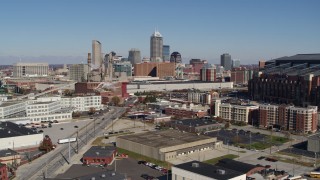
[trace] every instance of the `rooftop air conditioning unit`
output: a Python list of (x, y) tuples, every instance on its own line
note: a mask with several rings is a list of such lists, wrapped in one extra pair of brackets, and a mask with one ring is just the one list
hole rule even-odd
[(192, 167), (197, 168), (199, 167), (199, 163), (195, 162), (193, 164), (192, 162)]

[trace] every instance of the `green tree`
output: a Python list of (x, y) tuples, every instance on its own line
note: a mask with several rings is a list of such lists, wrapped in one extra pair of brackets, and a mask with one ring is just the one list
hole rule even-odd
[(91, 115), (95, 113), (96, 111), (97, 110), (93, 107), (90, 107), (88, 114)]
[(230, 123), (229, 122), (225, 123), (225, 124), (224, 128), (227, 129), (230, 127)]
[(111, 104), (112, 103), (116, 106), (118, 106), (120, 102), (120, 98), (117, 96), (113, 96), (111, 100)]

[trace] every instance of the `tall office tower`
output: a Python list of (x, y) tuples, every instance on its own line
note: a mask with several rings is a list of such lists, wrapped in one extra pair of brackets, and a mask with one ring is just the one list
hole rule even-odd
[(20, 62), (13, 65), (13, 76), (16, 77), (34, 76), (47, 76), (48, 74), (48, 63), (20, 63)]
[(182, 61), (181, 54), (178, 52), (173, 52), (170, 57), (170, 62), (177, 63), (182, 63)]
[(151, 35), (150, 42), (150, 61), (153, 62), (162, 62), (163, 50), (163, 38), (161, 34), (157, 31), (156, 31)]
[(92, 66), (94, 69), (99, 68), (102, 64), (103, 60), (102, 62), (101, 44), (100, 42), (96, 40), (92, 40)]
[(86, 82), (88, 77), (88, 65), (86, 64), (72, 64), (69, 68), (69, 79), (72, 80), (79, 82)]
[(221, 61), (220, 65), (223, 66), (225, 70), (231, 70), (232, 66), (232, 64), (231, 55), (230, 55), (227, 53), (223, 54), (221, 56)]
[(236, 68), (240, 67), (240, 60), (239, 59), (235, 59), (232, 61), (233, 65), (232, 63), (232, 68)]
[(139, 63), (141, 63), (141, 54), (139, 49), (134, 49), (134, 48), (129, 51), (128, 61), (131, 62), (132, 65)]
[(170, 46), (168, 45), (163, 45), (163, 53), (162, 58), (163, 56), (163, 61), (170, 61)]

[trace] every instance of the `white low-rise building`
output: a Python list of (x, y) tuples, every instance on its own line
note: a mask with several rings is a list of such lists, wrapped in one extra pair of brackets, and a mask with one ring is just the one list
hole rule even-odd
[(172, 180), (223, 180), (246, 180), (246, 174), (236, 171), (218, 166), (213, 165), (196, 161), (193, 161), (189, 162), (173, 166), (172, 169)]
[(27, 117), (32, 116), (37, 116), (51, 114), (54, 112), (59, 111), (61, 108), (61, 103), (58, 101), (52, 101), (50, 102), (37, 102), (32, 104), (28, 104), (26, 108), (26, 113)]
[(74, 108), (74, 111), (88, 111), (91, 109), (89, 108), (94, 108), (97, 110), (103, 109), (102, 100), (101, 96), (83, 96), (69, 97), (65, 97), (54, 96), (50, 97), (44, 97), (38, 98), (34, 101), (37, 102), (45, 102), (56, 101), (60, 102), (62, 108)]
[(85, 97), (80, 96), (78, 97), (67, 97), (61, 98), (61, 103), (62, 107), (71, 107), (75, 108), (75, 111), (89, 111), (90, 109), (91, 108), (95, 108), (93, 109), (98, 110), (103, 109), (103, 105), (101, 104), (102, 100), (101, 96), (83, 96)]
[(32, 130), (16, 124), (11, 122), (0, 122), (0, 150), (3, 149), (14, 148), (15, 150), (17, 149), (21, 149), (34, 147), (38, 147), (40, 143), (43, 139), (43, 135), (41, 132), (40, 134), (35, 131)]
[(239, 122), (243, 122), (247, 123), (252, 120), (250, 118), (249, 120), (250, 114), (250, 112), (254, 110), (258, 110), (259, 108), (258, 106), (250, 105), (232, 105), (234, 104), (216, 102), (217, 104), (217, 106), (216, 106), (219, 110), (219, 114), (218, 116), (223, 119), (236, 121)]
[(7, 101), (8, 101), (8, 96), (6, 95), (0, 95), (0, 102)]
[(27, 104), (27, 101), (11, 101), (1, 102), (0, 100), (0, 119), (3, 119), (19, 113), (24, 112)]

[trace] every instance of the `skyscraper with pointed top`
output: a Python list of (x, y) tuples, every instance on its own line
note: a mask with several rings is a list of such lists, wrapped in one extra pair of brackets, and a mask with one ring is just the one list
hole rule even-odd
[(163, 53), (163, 38), (161, 34), (156, 29), (155, 32), (151, 35), (150, 42), (150, 61), (153, 62), (161, 62), (164, 60), (162, 59)]

